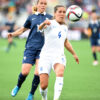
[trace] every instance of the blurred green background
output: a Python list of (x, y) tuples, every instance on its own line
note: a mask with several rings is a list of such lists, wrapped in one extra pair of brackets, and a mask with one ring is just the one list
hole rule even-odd
[[(90, 44), (88, 40), (82, 40), (80, 41), (71, 41), (72, 45), (79, 57), (80, 62), (79, 66), (74, 60), (73, 57), (70, 53), (65, 50), (66, 57), (67, 59), (67, 63), (65, 72), (64, 77), (64, 83), (63, 90), (61, 95), (60, 100), (100, 100), (100, 63), (98, 66), (94, 66), (92, 65), (92, 61), (93, 61), (91, 53)], [(17, 39), (13, 40), (17, 43), (16, 47), (12, 47), (9, 53), (6, 52), (7, 40), (5, 39), (0, 39), (0, 100), (25, 100), (28, 95), (29, 92), (31, 87), (31, 84), (34, 72), (34, 66), (31, 71), (25, 82), (22, 86), (21, 90), (19, 92), (16, 97), (11, 97), (10, 92), (11, 94), (11, 91), (14, 87), (16, 84), (18, 77), (20, 70), (21, 72), (21, 67), (23, 55), (24, 47), (26, 39)], [(53, 93), (54, 89), (55, 75), (53, 71), (52, 71), (50, 76), (48, 92), (48, 100), (53, 100)], [(41, 98), (41, 96), (38, 88), (35, 94), (35, 99), (33, 100), (40, 100)], [(100, 62), (100, 54), (98, 54), (98, 58)]]

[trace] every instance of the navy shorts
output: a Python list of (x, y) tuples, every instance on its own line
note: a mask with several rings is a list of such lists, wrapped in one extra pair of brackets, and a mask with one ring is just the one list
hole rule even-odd
[(22, 63), (24, 63), (22, 64), (26, 63), (34, 65), (37, 58), (38, 60), (39, 58), (39, 57), (41, 50), (33, 50), (25, 49)]
[(91, 46), (100, 46), (100, 39), (90, 39), (91, 43)]

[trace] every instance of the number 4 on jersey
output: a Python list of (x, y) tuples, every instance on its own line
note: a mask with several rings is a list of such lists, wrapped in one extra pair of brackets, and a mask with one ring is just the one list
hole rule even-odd
[(58, 34), (58, 37), (61, 38), (61, 30)]

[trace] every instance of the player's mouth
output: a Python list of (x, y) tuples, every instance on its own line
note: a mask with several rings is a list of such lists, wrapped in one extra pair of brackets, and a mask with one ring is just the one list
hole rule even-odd
[(58, 18), (63, 19), (65, 18), (62, 16)]
[(45, 8), (42, 8), (40, 9), (45, 10)]

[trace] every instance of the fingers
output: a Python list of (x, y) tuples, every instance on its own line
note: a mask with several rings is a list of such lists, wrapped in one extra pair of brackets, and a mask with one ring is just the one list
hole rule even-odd
[(77, 64), (79, 64), (79, 60), (77, 55), (74, 55), (74, 59), (76, 60)]
[(79, 63), (79, 59), (77, 57), (76, 61), (78, 65)]
[(50, 25), (51, 24), (49, 20), (46, 20), (45, 23), (46, 25)]
[(11, 38), (12, 36), (12, 34), (8, 34), (8, 38)]

